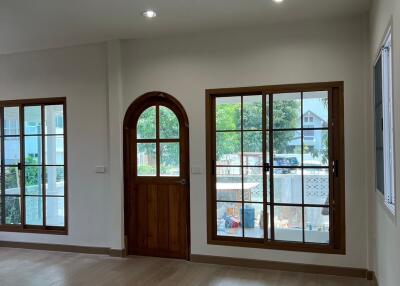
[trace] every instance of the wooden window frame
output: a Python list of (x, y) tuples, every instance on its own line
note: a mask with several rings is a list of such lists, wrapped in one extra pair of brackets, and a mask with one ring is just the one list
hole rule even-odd
[[(346, 251), (345, 216), (345, 177), (344, 144), (344, 98), (343, 94), (344, 82), (322, 82), (320, 83), (312, 83), (281, 85), (212, 89), (206, 89), (206, 157), (207, 189), (207, 238), (208, 244), (230, 246), (298, 251), (344, 255)], [(215, 101), (216, 97), (250, 95), (263, 95), (263, 103), (268, 95), (270, 99), (274, 93), (306, 92), (313, 91), (328, 91), (329, 105), (329, 121), (328, 125), (329, 139), (329, 179), (330, 183), (329, 200), (329, 206), (331, 211), (330, 220), (330, 244), (277, 241), (268, 239), (265, 234), (261, 239), (256, 238), (217, 236), (216, 215), (216, 175), (215, 169), (216, 155)], [(264, 234), (268, 233), (268, 218), (264, 215)], [(264, 198), (263, 204), (265, 212), (268, 204)], [(263, 133), (267, 132), (265, 128), (265, 119), (263, 119)], [(266, 155), (266, 148), (264, 144), (262, 153)], [(271, 101), (269, 107), (270, 112), (272, 108)], [(265, 182), (267, 176), (263, 176)]]
[[(19, 128), (20, 130), (18, 135), (20, 138), (20, 164), (23, 166), (20, 170), (20, 183), (21, 189), (20, 194), (21, 224), (17, 225), (12, 225), (0, 224), (0, 231), (7, 232), (36, 233), (62, 235), (68, 235), (68, 184), (67, 139), (67, 114), (66, 97), (55, 97), (53, 98), (44, 98), (16, 100), (10, 100), (0, 101), (0, 110), (1, 120), (0, 118), (1, 137), (0, 141), (2, 154), (4, 154), (4, 138), (3, 113), (4, 107), (19, 107)], [(46, 226), (46, 193), (43, 185), (42, 195), (43, 201), (43, 225), (25, 225), (25, 176), (24, 172), (26, 167), (25, 162), (24, 148), (25, 138), (24, 115), (24, 107), (29, 106), (41, 106), (41, 117), (42, 127), (41, 134), (37, 135), (41, 137), (42, 141), (42, 149), (45, 150), (45, 137), (49, 135), (54, 136), (58, 134), (45, 134), (45, 127), (43, 123), (45, 122), (45, 107), (51, 105), (63, 105), (63, 123), (64, 131), (62, 135), (64, 140), (64, 197), (64, 226), (60, 227), (56, 226)], [(46, 165), (44, 153), (42, 151), (42, 161), (40, 165), (42, 168), (42, 180), (45, 181), (45, 174), (44, 169), (48, 166), (62, 166), (60, 165)], [(3, 181), (4, 183), (4, 174), (2, 174)], [(2, 166), (4, 165), (2, 161)]]

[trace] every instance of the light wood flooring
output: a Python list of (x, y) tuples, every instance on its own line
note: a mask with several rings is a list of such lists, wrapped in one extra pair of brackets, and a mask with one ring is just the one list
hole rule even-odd
[(115, 258), (104, 255), (97, 255), (5, 248), (0, 248), (0, 286), (67, 286), (71, 285), (78, 286), (83, 285), (94, 286), (145, 285), (156, 286), (160, 285), (175, 286), (192, 286), (197, 285), (230, 286), (244, 285), (249, 286), (329, 286), (368, 286), (373, 285), (363, 279), (276, 271), (195, 263), (178, 260), (144, 257)]

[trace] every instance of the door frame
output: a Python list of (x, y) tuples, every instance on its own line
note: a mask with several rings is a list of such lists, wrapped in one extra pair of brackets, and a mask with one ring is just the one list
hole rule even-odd
[(191, 239), (190, 214), (190, 167), (189, 144), (189, 121), (185, 110), (181, 103), (174, 97), (168, 93), (157, 91), (154, 91), (143, 94), (132, 102), (126, 111), (123, 122), (123, 157), (124, 191), (124, 233), (125, 251), (129, 256), (128, 231), (130, 225), (129, 216), (131, 209), (129, 199), (129, 192), (135, 184), (135, 176), (131, 175), (137, 169), (132, 162), (135, 155), (132, 155), (130, 147), (133, 142), (131, 142), (131, 135), (130, 133), (135, 126), (139, 117), (144, 110), (149, 107), (156, 104), (164, 104), (175, 112), (180, 124), (180, 136), (184, 136), (181, 156), (185, 156), (186, 167), (183, 171), (183, 176), (186, 180), (186, 189), (187, 193), (186, 206), (186, 212), (187, 216), (186, 220), (187, 230), (187, 240), (186, 259), (190, 260)]

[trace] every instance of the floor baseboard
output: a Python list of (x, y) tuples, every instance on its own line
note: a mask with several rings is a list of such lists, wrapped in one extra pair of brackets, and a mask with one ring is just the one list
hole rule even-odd
[[(216, 264), (256, 268), (260, 268), (274, 270), (320, 274), (354, 277), (363, 278), (375, 281), (375, 285), (378, 285), (376, 277), (374, 272), (359, 268), (354, 268), (331, 266), (327, 266), (307, 264), (282, 262), (259, 260), (253, 259), (235, 258), (215, 256), (192, 254), (190, 257), (190, 261), (198, 263)], [(126, 249), (112, 249), (104, 247), (94, 247), (58, 244), (34, 243), (22, 242), (0, 241), (0, 247), (17, 248), (40, 250), (66, 252), (109, 255), (113, 257), (126, 257)]]
[(17, 248), (29, 249), (40, 250), (52, 251), (67, 252), (79, 253), (92, 254), (96, 254), (109, 255), (113, 257), (125, 257), (125, 249), (112, 249), (104, 247), (96, 247), (82, 246), (70, 245), (56, 244), (38, 243), (18, 242), (4, 241), (0, 241), (0, 247)]
[(367, 279), (368, 270), (359, 268), (354, 268), (331, 266), (313, 265), (309, 264), (293, 263), (258, 260), (252, 259), (234, 258), (217, 256), (213, 256), (192, 254), (190, 259), (192, 262), (238, 266), (256, 268), (260, 268), (274, 270), (287, 271), (308, 273), (321, 274), (342, 276), (363, 278)]

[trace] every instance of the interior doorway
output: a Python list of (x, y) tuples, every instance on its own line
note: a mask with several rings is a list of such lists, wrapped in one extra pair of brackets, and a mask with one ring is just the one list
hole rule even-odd
[(143, 95), (133, 102), (126, 113), (124, 121), (124, 180), (125, 202), (125, 231), (128, 254), (189, 259), (190, 232), (189, 189), (189, 125), (186, 113), (182, 105), (171, 95), (161, 92), (151, 92)]

